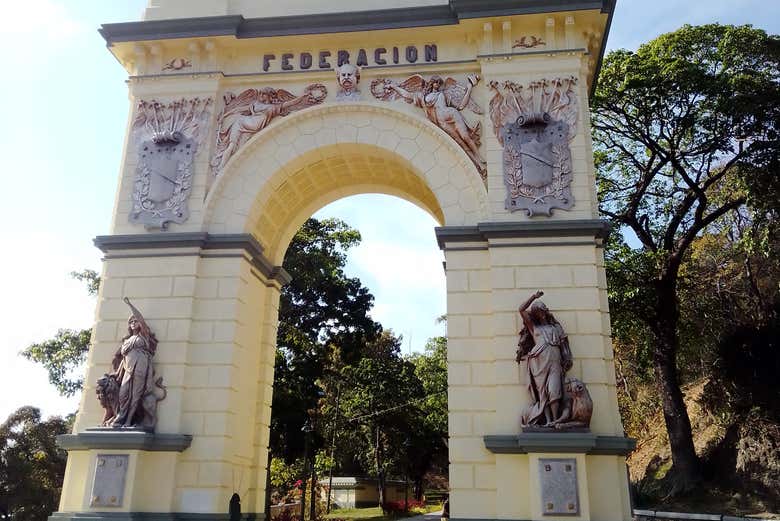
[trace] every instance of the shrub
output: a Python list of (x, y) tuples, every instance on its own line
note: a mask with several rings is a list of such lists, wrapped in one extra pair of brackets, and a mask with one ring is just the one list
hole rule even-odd
[(410, 500), (407, 502), (401, 500), (399, 501), (390, 501), (386, 502), (383, 509), (386, 514), (393, 516), (398, 514), (402, 514), (408, 511), (415, 513), (425, 513), (425, 502), (417, 500)]

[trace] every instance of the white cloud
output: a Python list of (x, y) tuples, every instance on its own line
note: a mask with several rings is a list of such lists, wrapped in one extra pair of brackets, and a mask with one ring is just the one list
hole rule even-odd
[(0, 301), (0, 316), (4, 325), (0, 330), (0, 365), (3, 369), (3, 376), (0, 380), (0, 420), (22, 405), (34, 405), (41, 408), (45, 415), (56, 414), (64, 415), (74, 411), (78, 406), (78, 397), (63, 399), (50, 384), (43, 369), (19, 356), (19, 352), (30, 344), (50, 338), (61, 328), (77, 329), (91, 327), (93, 321), (95, 304), (94, 298), (88, 296), (83, 284), (70, 278), (68, 272), (86, 267), (95, 268), (98, 253), (87, 244), (76, 248), (57, 235), (20, 229), (11, 233), (6, 239), (14, 255), (0, 256), (0, 285), (4, 290), (4, 296)]
[(347, 272), (351, 276), (357, 276), (376, 298), (371, 316), (385, 327), (404, 337), (403, 349), (421, 350), (428, 338), (444, 334), (444, 327), (435, 320), (446, 312), (446, 281), (442, 265), (443, 257), (438, 248), (433, 231), (436, 222), (425, 212), (414, 205), (396, 197), (370, 194), (342, 199), (320, 210), (314, 217), (338, 217), (359, 230), (363, 239), (360, 245), (348, 252)]
[(446, 289), (444, 273), (441, 262), (441, 256), (435, 245), (431, 248), (416, 246), (410, 246), (403, 243), (403, 238), (399, 238), (399, 242), (376, 242), (369, 240), (355, 250), (350, 256), (350, 260), (358, 270), (374, 275), (384, 290), (399, 292), (408, 291), (412, 292), (427, 291), (435, 291), (442, 292)]
[(84, 25), (71, 15), (63, 3), (52, 0), (26, 0), (20, 1), (6, 2), (3, 6), (4, 15), (0, 20), (0, 40), (4, 45), (9, 42), (20, 37), (29, 37), (30, 40), (25, 41), (24, 46), (36, 41), (57, 42), (71, 38), (76, 34), (87, 29)]

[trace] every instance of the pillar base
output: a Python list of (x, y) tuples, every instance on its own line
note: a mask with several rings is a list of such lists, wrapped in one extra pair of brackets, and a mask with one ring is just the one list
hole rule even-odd
[[(47, 519), (50, 521), (224, 521), (228, 521), (231, 517), (226, 513), (180, 513), (170, 512), (166, 513), (148, 512), (55, 512)], [(266, 516), (262, 513), (247, 513), (241, 515), (241, 521), (263, 521)]]
[(139, 430), (97, 429), (88, 429), (87, 431), (75, 434), (58, 435), (56, 439), (59, 447), (68, 451), (98, 449), (137, 450), (152, 451), (181, 452), (188, 448), (192, 441), (192, 436), (184, 434), (169, 434), (151, 433)]
[(626, 437), (597, 435), (587, 432), (524, 432), (518, 435), (488, 435), (483, 438), (486, 449), (495, 454), (563, 453), (572, 453), (592, 455), (606, 455), (627, 456), (636, 448), (636, 440)]

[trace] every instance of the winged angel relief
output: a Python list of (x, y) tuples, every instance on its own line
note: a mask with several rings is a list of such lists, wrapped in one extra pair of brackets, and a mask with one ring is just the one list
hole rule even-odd
[(206, 128), (212, 99), (191, 98), (166, 103), (155, 100), (139, 102), (133, 124), (133, 135), (139, 147), (137, 173), (132, 198), (133, 205), (129, 218), (130, 222), (143, 224), (148, 228), (167, 228), (169, 222), (182, 223), (189, 217), (187, 201), (191, 192), (192, 180), (192, 163)]
[(577, 82), (575, 77), (536, 81), (524, 86), (511, 82), (502, 83), (491, 82), (490, 87), (495, 93), (490, 103), (489, 110), (495, 133), (503, 148), (504, 180), (507, 190), (506, 208), (511, 211), (526, 210), (530, 217), (539, 213), (551, 215), (554, 208), (569, 210), (575, 202), (571, 192), (572, 164), (569, 142), (575, 136), (579, 106), (575, 89)]
[(319, 84), (312, 84), (305, 88), (302, 96), (296, 96), (286, 90), (267, 87), (259, 89), (247, 89), (237, 96), (230, 91), (224, 95), (224, 108), (218, 118), (218, 130), (216, 148), (211, 164), (214, 175), (219, 175), (232, 156), (253, 136), (265, 128), (274, 119), (279, 116), (285, 116), (291, 113), (323, 102), (327, 95), (326, 86)]
[(375, 98), (385, 101), (403, 99), (424, 110), (429, 120), (443, 130), (461, 146), (477, 167), (484, 180), (486, 176), (486, 165), (480, 154), (481, 123), (469, 124), (462, 113), (466, 107), (476, 114), (483, 114), (482, 110), (471, 97), (472, 91), (481, 78), (477, 75), (468, 75), (468, 85), (464, 85), (449, 77), (445, 80), (438, 76), (432, 76), (430, 80), (425, 80), (421, 75), (413, 75), (398, 85), (388, 79), (377, 78), (373, 81), (370, 89)]

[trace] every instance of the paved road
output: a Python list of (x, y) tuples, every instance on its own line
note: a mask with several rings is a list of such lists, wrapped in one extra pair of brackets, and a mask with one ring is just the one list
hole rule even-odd
[(405, 521), (439, 521), (441, 517), (442, 511), (440, 511), (429, 513), (403, 519)]

